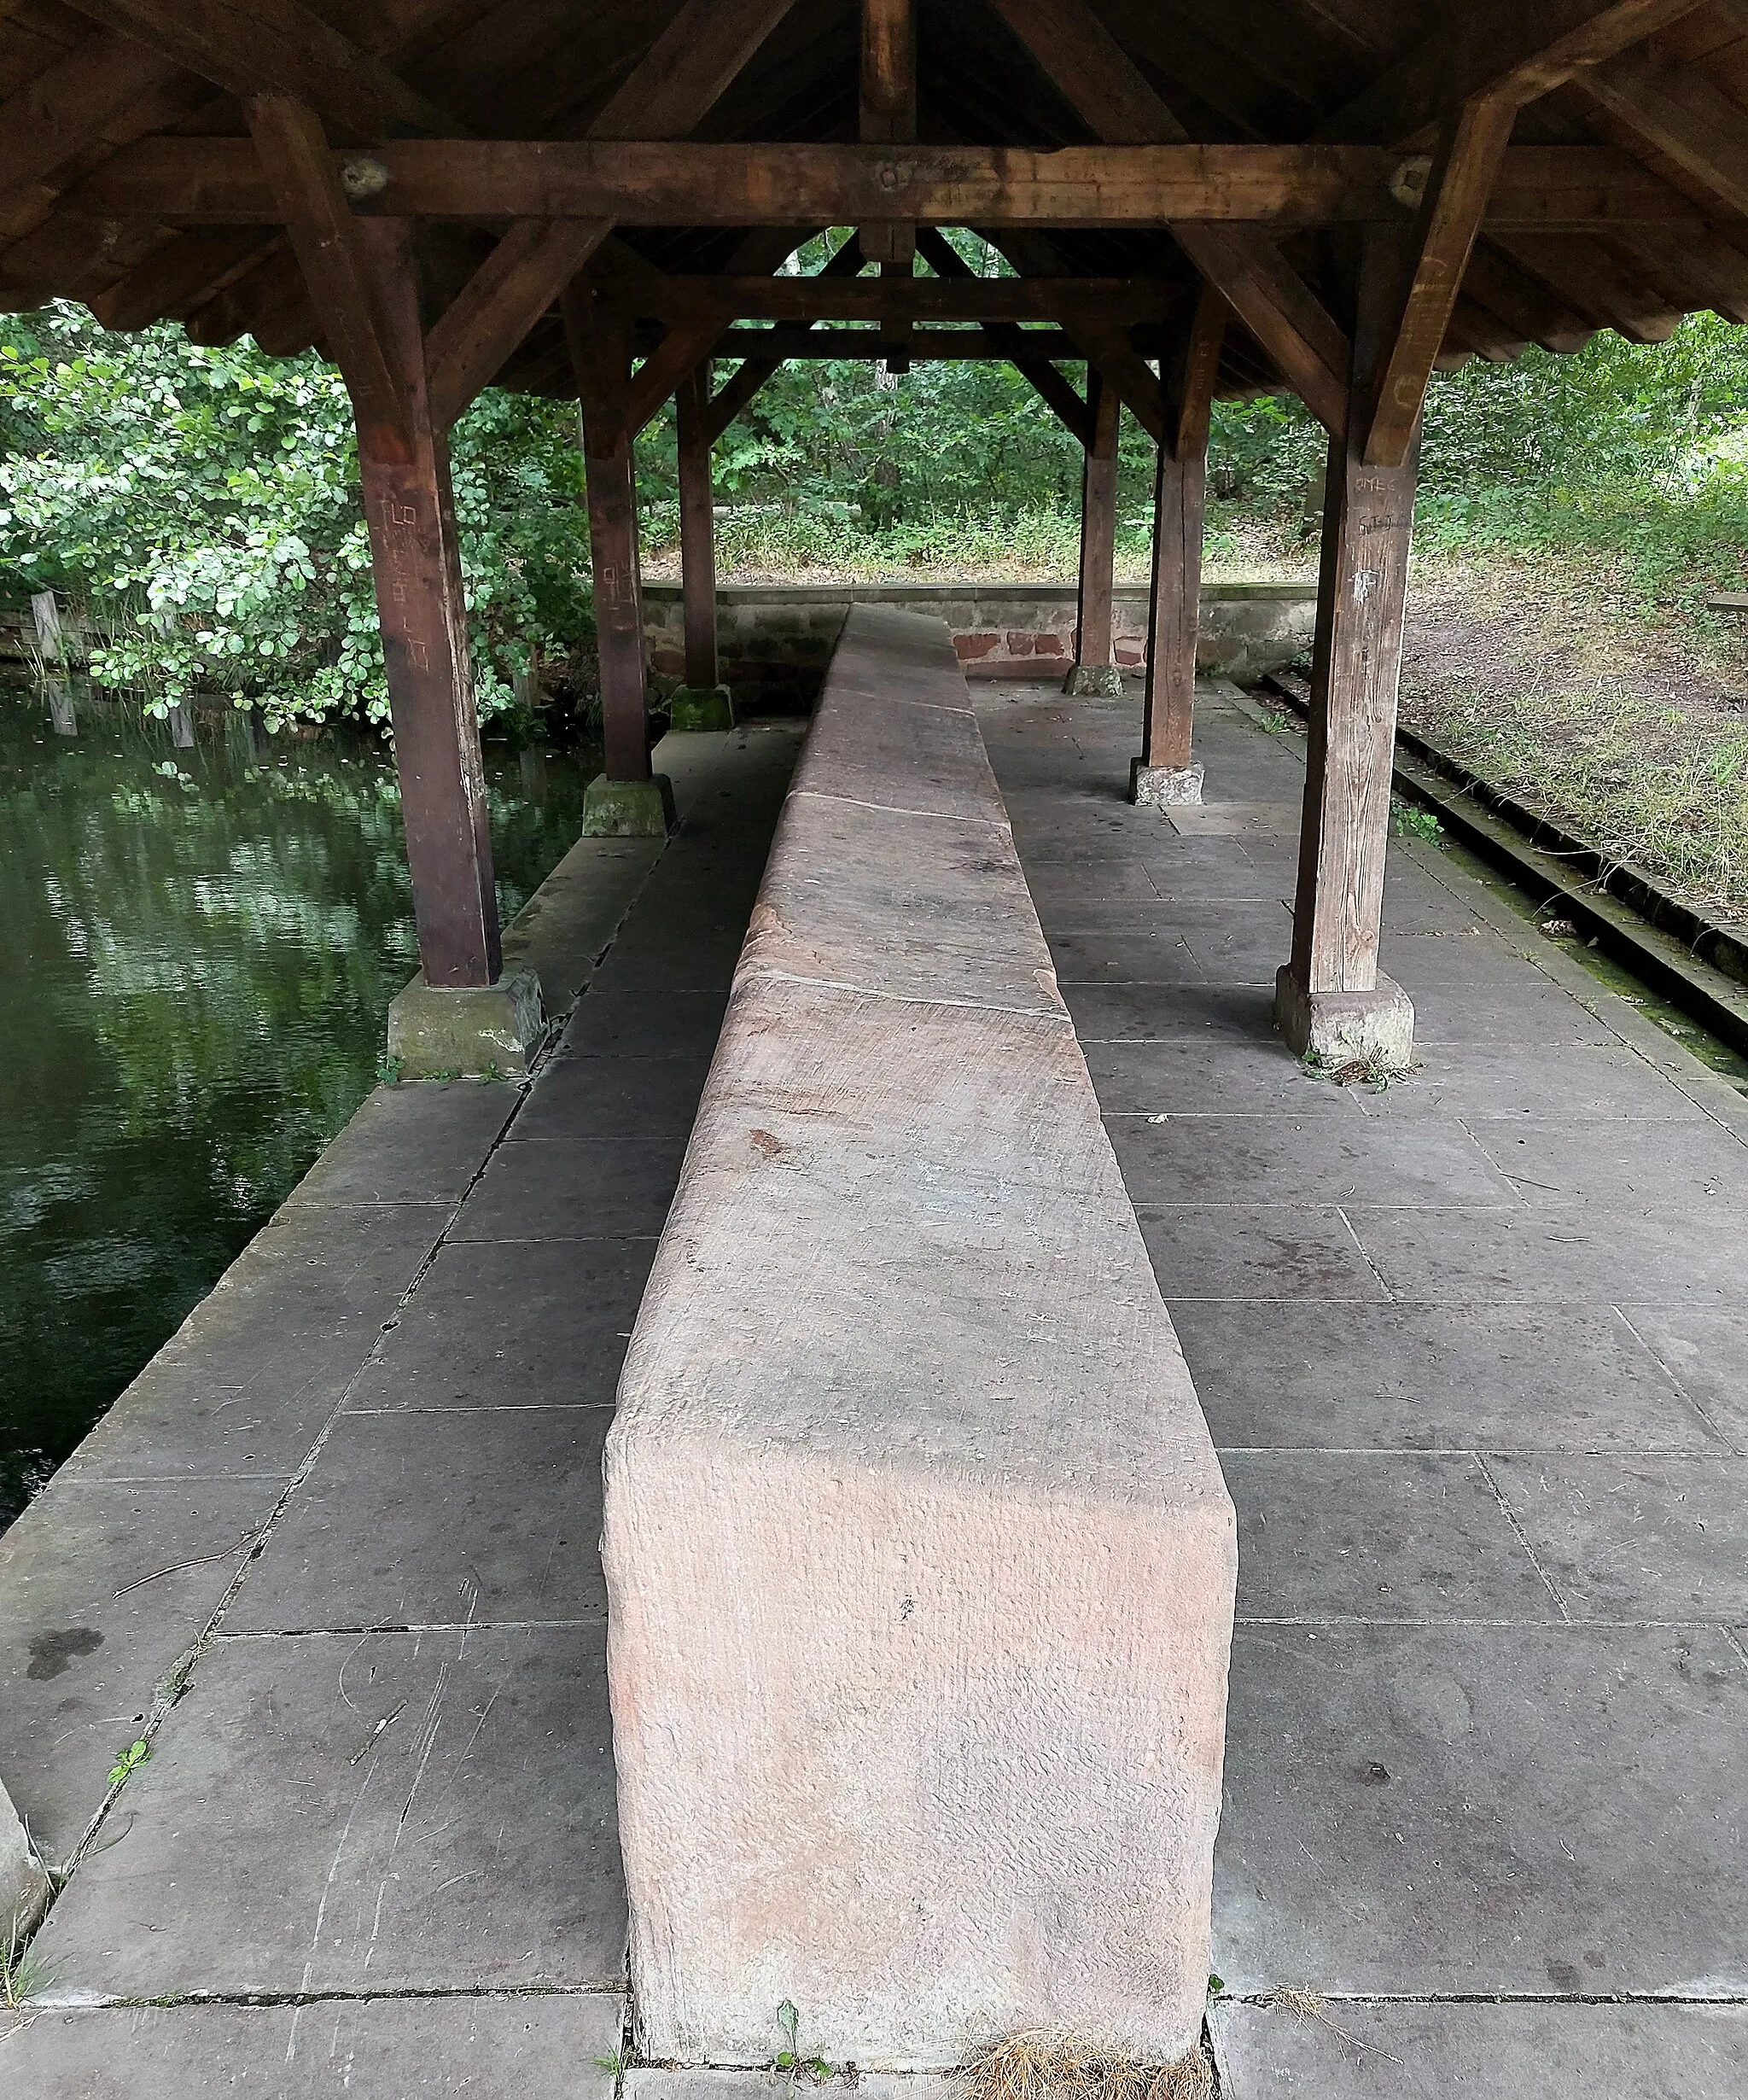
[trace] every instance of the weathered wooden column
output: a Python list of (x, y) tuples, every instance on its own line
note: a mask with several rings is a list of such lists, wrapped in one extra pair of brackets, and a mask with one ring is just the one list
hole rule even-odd
[(707, 358), (682, 382), (676, 394), (677, 447), (685, 631), (685, 683), (672, 694), (669, 724), (673, 731), (721, 731), (733, 727), (735, 720), (730, 689), (720, 679), (710, 423), (711, 365)]
[(604, 770), (586, 790), (584, 832), (597, 836), (662, 836), (674, 820), (671, 786), (651, 771), (632, 429), (626, 400), (632, 355), (630, 318), (581, 278), (567, 289), (562, 306), (580, 400), (603, 726)]
[(1067, 694), (1121, 697), (1122, 679), (1112, 656), (1112, 614), (1120, 398), (1094, 371), (1088, 374), (1092, 431), (1084, 456), (1075, 664), (1063, 683)]
[(421, 285), (410, 224), (393, 218), (356, 219), (348, 207), (319, 121), (308, 108), (283, 96), (259, 96), (249, 106), (251, 128), (333, 355), (353, 400), (420, 953), (422, 976), (391, 1004), (388, 1050), (411, 1076), (439, 1070), (522, 1070), (545, 1034), (539, 983), (529, 971), (503, 975), (487, 811), (446, 441), (429, 401)]
[(1204, 288), (1172, 377), (1166, 424), (1157, 451), (1142, 754), (1131, 765), (1130, 800), (1157, 807), (1201, 803), (1203, 767), (1192, 761), (1196, 662), (1203, 534), (1207, 450), (1211, 405), (1227, 310), (1218, 295)]
[(1305, 791), (1291, 960), (1278, 974), (1275, 1019), (1291, 1048), (1329, 1066), (1365, 1063), (1405, 1069), (1412, 1055), (1413, 1015), (1408, 995), (1378, 968), (1401, 645), (1419, 454), (1419, 399), (1401, 464), (1370, 465), (1364, 458), (1377, 372), (1388, 351), (1389, 303), (1401, 274), (1401, 245), (1384, 233), (1367, 234), (1361, 271), (1354, 342), (1354, 380), (1348, 431), (1329, 445)]

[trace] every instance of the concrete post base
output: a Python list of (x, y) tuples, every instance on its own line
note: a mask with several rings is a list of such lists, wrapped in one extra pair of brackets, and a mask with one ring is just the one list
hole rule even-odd
[(1073, 697), (1122, 697), (1124, 692), (1123, 673), (1116, 665), (1092, 666), (1076, 665), (1067, 675), (1063, 686), (1063, 694)]
[(582, 834), (586, 837), (666, 837), (678, 821), (671, 783), (667, 776), (659, 774), (642, 782), (613, 781), (603, 773), (589, 783), (586, 794)]
[(670, 702), (670, 732), (719, 732), (731, 729), (737, 724), (731, 689), (724, 683), (713, 687), (702, 688), (682, 685), (674, 691)]
[(1159, 808), (1199, 806), (1203, 802), (1203, 766), (1199, 761), (1184, 768), (1145, 766), (1139, 758), (1132, 761), (1129, 800), (1136, 805)]
[(0, 1956), (4, 1954), (14, 1935), (20, 1937), (32, 1929), (41, 1915), (48, 1893), (48, 1879), (31, 1845), (26, 1832), (3, 1786), (0, 1786)]
[(547, 1024), (539, 981), (533, 970), (524, 967), (506, 972), (490, 986), (477, 988), (432, 987), (416, 978), (391, 1003), (388, 1018), (388, 1054), (404, 1078), (516, 1076), (526, 1073), (545, 1036)]
[(1274, 1019), (1291, 1050), (1325, 1068), (1337, 1069), (1358, 1063), (1400, 1074), (1412, 1065), (1414, 1016), (1412, 1002), (1401, 987), (1380, 971), (1374, 991), (1307, 993), (1301, 989), (1286, 965), (1278, 971)]

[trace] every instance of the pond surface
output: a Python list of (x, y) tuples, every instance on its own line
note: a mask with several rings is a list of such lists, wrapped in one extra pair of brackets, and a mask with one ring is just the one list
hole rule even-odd
[[(269, 739), (252, 755), (243, 720), (201, 731), (195, 749), (173, 749), (168, 729), (119, 708), (81, 709), (77, 738), (55, 736), (32, 693), (0, 685), (0, 1497), (3, 1529), (209, 1288), (376, 1083), (391, 997), (417, 969), (417, 950), (393, 759), (376, 741)], [(508, 920), (580, 833), (587, 755), (487, 750), (487, 770), (500, 913)]]

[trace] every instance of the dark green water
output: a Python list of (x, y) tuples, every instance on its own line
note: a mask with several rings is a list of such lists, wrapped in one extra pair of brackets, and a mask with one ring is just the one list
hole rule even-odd
[[(176, 751), (166, 728), (118, 710), (82, 713), (76, 740), (54, 736), (33, 696), (0, 687), (0, 1529), (9, 1521), (222, 1273), (376, 1082), (389, 1000), (417, 968), (416, 945), (392, 760), (376, 744), (276, 740), (252, 763), (241, 720)], [(578, 756), (487, 751), (500, 911), (508, 919), (578, 835), (587, 767)]]

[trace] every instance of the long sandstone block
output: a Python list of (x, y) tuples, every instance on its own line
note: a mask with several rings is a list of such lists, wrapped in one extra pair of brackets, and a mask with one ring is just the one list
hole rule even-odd
[(1235, 1567), (1233, 1514), (1054, 978), (942, 623), (860, 608), (851, 614), (778, 840), (676, 1198), (632, 1339), (608, 1450), (604, 1554), (610, 1601), (609, 1660), (639, 2046), (654, 2061), (757, 2066), (779, 2047), (776, 2007), (796, 2004), (807, 2050), (872, 2069), (938, 2070), (1019, 2027), (1063, 2025), (1156, 2062), (1182, 2054), (1201, 2026)]

